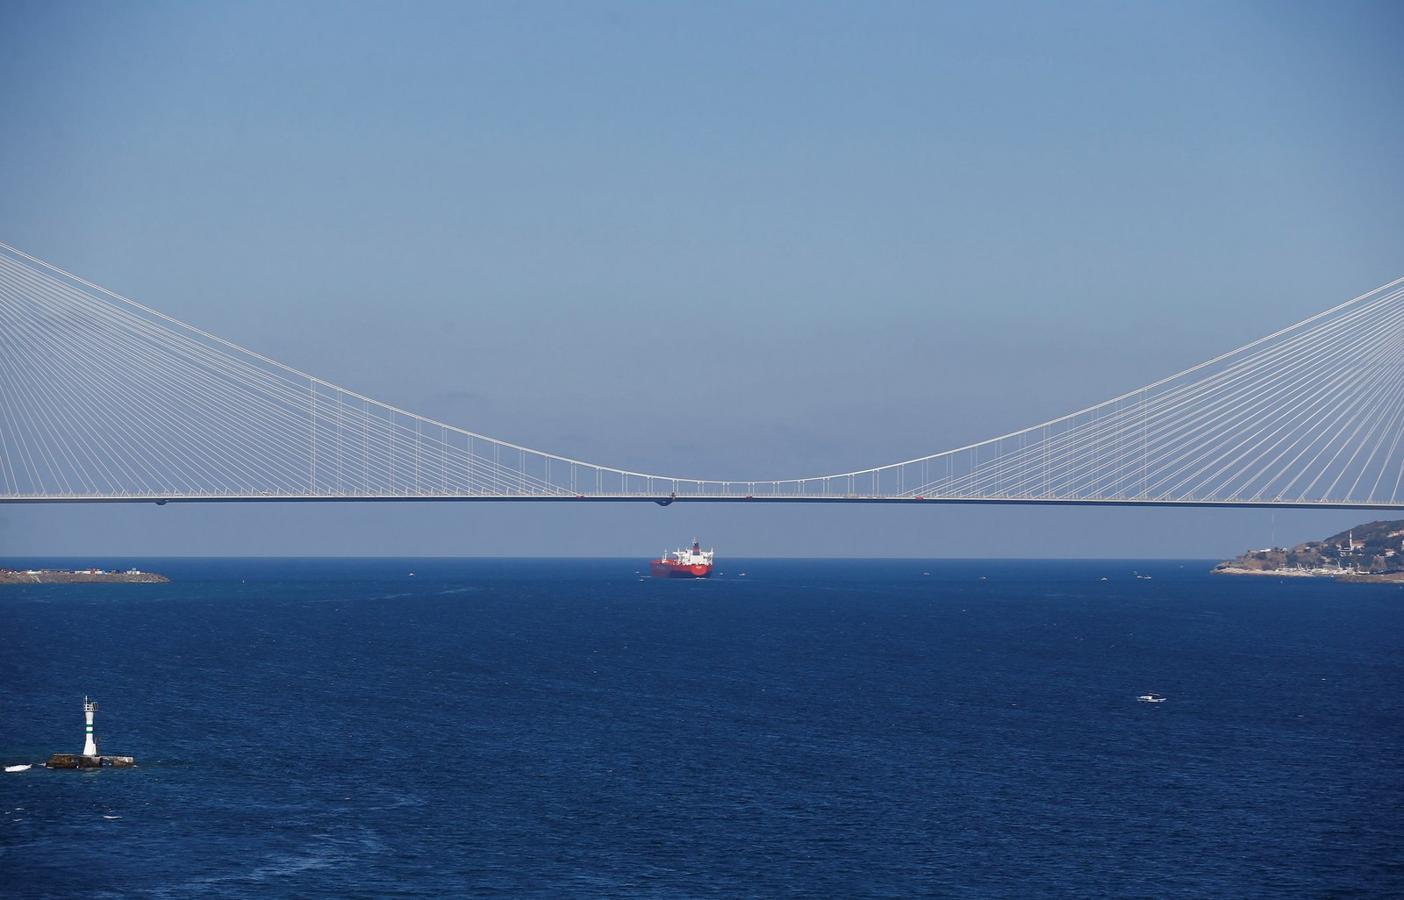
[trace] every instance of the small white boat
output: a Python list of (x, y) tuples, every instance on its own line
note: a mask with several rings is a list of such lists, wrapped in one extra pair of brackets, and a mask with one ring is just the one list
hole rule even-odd
[(1144, 703), (1161, 703), (1165, 702), (1167, 698), (1162, 695), (1151, 693), (1147, 693), (1137, 697), (1138, 701)]
[(22, 764), (20, 765), (8, 765), (4, 767), (5, 772), (10, 773), (15, 773), (29, 770), (32, 766), (32, 764)]

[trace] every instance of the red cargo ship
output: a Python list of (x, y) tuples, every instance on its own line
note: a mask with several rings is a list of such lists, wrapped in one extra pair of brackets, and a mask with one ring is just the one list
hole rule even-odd
[(714, 550), (702, 551), (698, 542), (695, 539), (690, 549), (681, 549), (665, 553), (658, 559), (651, 561), (651, 574), (655, 577), (690, 578), (707, 578), (713, 569)]

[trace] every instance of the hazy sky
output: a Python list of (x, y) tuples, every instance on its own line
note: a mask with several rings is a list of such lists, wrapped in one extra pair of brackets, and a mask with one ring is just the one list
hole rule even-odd
[[(1403, 6), (1385, 3), (782, 4), (10, 3), (0, 15), (0, 239), (194, 324), (355, 390), (490, 435), (605, 464), (718, 478), (765, 478), (843, 470), (904, 459), (1054, 417), (1193, 364), (1404, 274)], [(383, 504), (0, 509), (0, 553), (647, 555), (697, 535), (727, 554), (1209, 556), (1332, 533), (1369, 513), (941, 508)]]

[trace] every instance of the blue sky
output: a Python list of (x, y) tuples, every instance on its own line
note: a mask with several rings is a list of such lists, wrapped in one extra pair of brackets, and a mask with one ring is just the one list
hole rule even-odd
[[(1404, 122), (1398, 116), (1404, 12), (1394, 3), (779, 4), (9, 3), (1, 27), (0, 239), (218, 334), (374, 397), (494, 436), (602, 463), (723, 478), (805, 475), (900, 460), (1045, 420), (1178, 370), (1404, 274)], [(1369, 514), (1103, 510), (380, 505), (11, 509), (0, 511), (0, 550), (17, 553), (356, 553), (638, 555), (698, 535), (732, 554), (1218, 556), (1252, 545), (1325, 535)]]

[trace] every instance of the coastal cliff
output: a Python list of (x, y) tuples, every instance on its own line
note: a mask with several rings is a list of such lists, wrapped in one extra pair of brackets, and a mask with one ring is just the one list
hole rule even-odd
[(1215, 567), (1213, 573), (1231, 575), (1264, 575), (1290, 577), (1329, 577), (1345, 581), (1404, 581), (1404, 520), (1369, 522), (1319, 541), (1310, 541), (1291, 548), (1268, 548), (1248, 551)]

